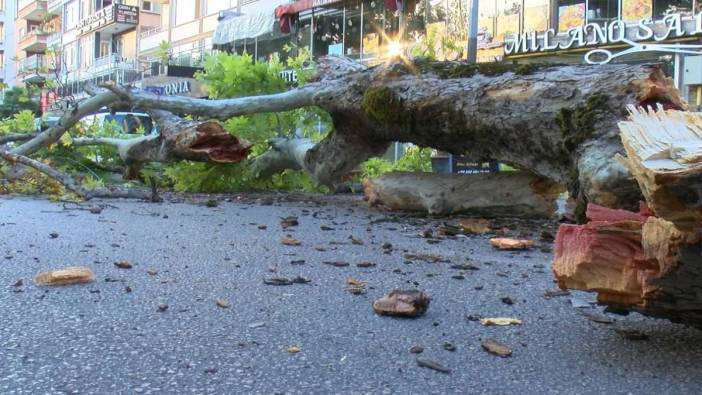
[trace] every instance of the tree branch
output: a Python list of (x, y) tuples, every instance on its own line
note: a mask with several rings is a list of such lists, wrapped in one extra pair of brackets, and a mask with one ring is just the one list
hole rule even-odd
[(48, 165), (25, 156), (19, 155), (6, 151), (0, 151), (0, 157), (11, 163), (17, 163), (31, 167), (62, 184), (67, 189), (86, 200), (99, 197), (116, 198), (154, 199), (154, 195), (151, 191), (136, 189), (131, 189), (115, 187), (115, 188), (98, 187), (93, 190), (88, 190), (84, 188), (74, 179), (68, 175), (55, 169)]
[(13, 154), (26, 156), (34, 153), (42, 148), (55, 143), (61, 138), (64, 133), (78, 122), (85, 116), (93, 113), (103, 107), (116, 101), (120, 98), (113, 93), (108, 91), (98, 93), (92, 97), (87, 99), (71, 110), (66, 111), (57, 124), (42, 132), (30, 140), (19, 146), (11, 150)]
[(11, 142), (20, 142), (29, 140), (37, 136), (37, 133), (13, 133), (9, 134), (0, 136), (0, 146)]

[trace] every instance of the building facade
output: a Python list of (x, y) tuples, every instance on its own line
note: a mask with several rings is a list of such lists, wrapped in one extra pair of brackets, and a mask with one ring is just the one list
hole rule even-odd
[(15, 24), (16, 2), (11, 0), (0, 0), (0, 80), (2, 88), (10, 87), (15, 85), (16, 67), (16, 63), (13, 59), (16, 49), (15, 29), (14, 28)]

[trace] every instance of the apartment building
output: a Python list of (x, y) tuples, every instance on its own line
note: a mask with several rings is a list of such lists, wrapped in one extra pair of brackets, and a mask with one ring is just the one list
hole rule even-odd
[(12, 0), (0, 0), (0, 85), (4, 88), (10, 86), (14, 86), (16, 73), (16, 63), (13, 58), (15, 52), (16, 44), (14, 27), (15, 25), (15, 9), (16, 3)]

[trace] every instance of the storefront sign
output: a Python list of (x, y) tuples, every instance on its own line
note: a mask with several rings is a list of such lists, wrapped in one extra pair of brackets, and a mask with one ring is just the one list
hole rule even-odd
[(155, 94), (162, 95), (177, 95), (190, 92), (190, 82), (186, 80), (177, 81), (161, 86), (145, 86), (144, 90)]
[[(694, 36), (702, 35), (702, 12), (692, 17), (684, 17), (680, 14), (671, 14), (655, 22), (650, 19), (642, 19), (635, 23), (628, 24), (621, 20), (607, 22), (602, 25), (591, 23), (569, 29), (566, 33), (557, 34), (553, 28), (540, 33), (533, 32), (516, 35), (513, 40), (506, 42), (504, 48), (506, 56), (590, 47), (611, 44), (630, 44), (639, 41), (654, 41), (659, 42)], [(646, 48), (643, 44), (641, 50), (652, 51), (665, 51), (665, 48)], [(594, 63), (604, 63), (599, 60)]]
[(193, 78), (187, 78), (163, 76), (157, 76), (144, 79), (137, 85), (142, 87), (143, 90), (157, 95), (176, 96), (203, 97), (207, 97), (208, 95), (203, 83)]
[(280, 75), (286, 82), (291, 84), (297, 81), (297, 75), (295, 70), (284, 70), (280, 72)]
[(139, 11), (138, 7), (130, 6), (122, 4), (116, 4), (104, 8), (85, 18), (79, 22), (76, 28), (79, 32), (79, 34), (86, 34), (99, 29), (104, 26), (117, 23), (136, 25), (138, 24), (138, 17)]

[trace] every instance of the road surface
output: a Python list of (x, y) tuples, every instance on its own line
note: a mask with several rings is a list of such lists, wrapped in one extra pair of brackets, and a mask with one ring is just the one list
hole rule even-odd
[[(603, 310), (590, 304), (593, 295), (580, 293), (546, 298), (544, 292), (556, 290), (550, 271), (551, 254), (545, 241), (532, 251), (514, 253), (495, 251), (488, 245), (489, 235), (436, 237), (443, 220), (395, 215), (364, 207), (357, 197), (297, 197), (293, 199), (233, 198), (210, 208), (201, 201), (154, 204), (129, 201), (99, 201), (77, 205), (24, 197), (0, 198), (0, 394), (104, 394), (161, 393), (352, 394), (373, 393), (422, 394), (597, 394), (698, 393), (702, 384), (702, 331), (633, 314), (626, 317), (607, 315), (614, 323), (598, 323), (585, 316)], [(373, 313), (372, 301), (395, 288), (423, 290), (433, 298), (426, 315), (415, 319), (384, 318)], [(37, 272), (75, 265), (89, 266), (98, 276), (93, 284), (39, 288), (31, 282)], [(507, 233), (535, 238), (553, 225), (502, 221)], [(514, 317), (523, 321), (521, 326), (487, 327), (474, 320), (479, 317)], [(513, 349), (511, 357), (503, 358), (484, 351), (480, 342), (491, 338)], [(277, 286), (264, 284), (264, 278), (299, 276), (311, 279), (311, 283)], [(348, 276), (367, 282), (366, 294), (355, 295), (345, 290)], [(416, 357), (428, 358), (452, 370), (448, 374), (417, 366)], [(616, 330), (637, 330), (648, 336), (648, 340), (629, 340)], [(283, 230), (280, 217), (298, 216), (300, 225)], [(302, 242), (300, 246), (284, 246), (280, 240), (288, 234)], [(412, 255), (429, 254), (449, 261), (425, 262)], [(471, 263), (480, 270), (451, 269), (452, 265)], [(126, 259), (134, 268), (120, 269), (113, 263)], [(340, 261), (350, 263), (345, 268), (323, 263)], [(422, 346), (422, 354), (409, 353), (411, 346)], [(374, 262), (375, 267), (357, 267), (359, 262)], [(223, 299), (228, 308), (217, 306), (216, 299)]]

